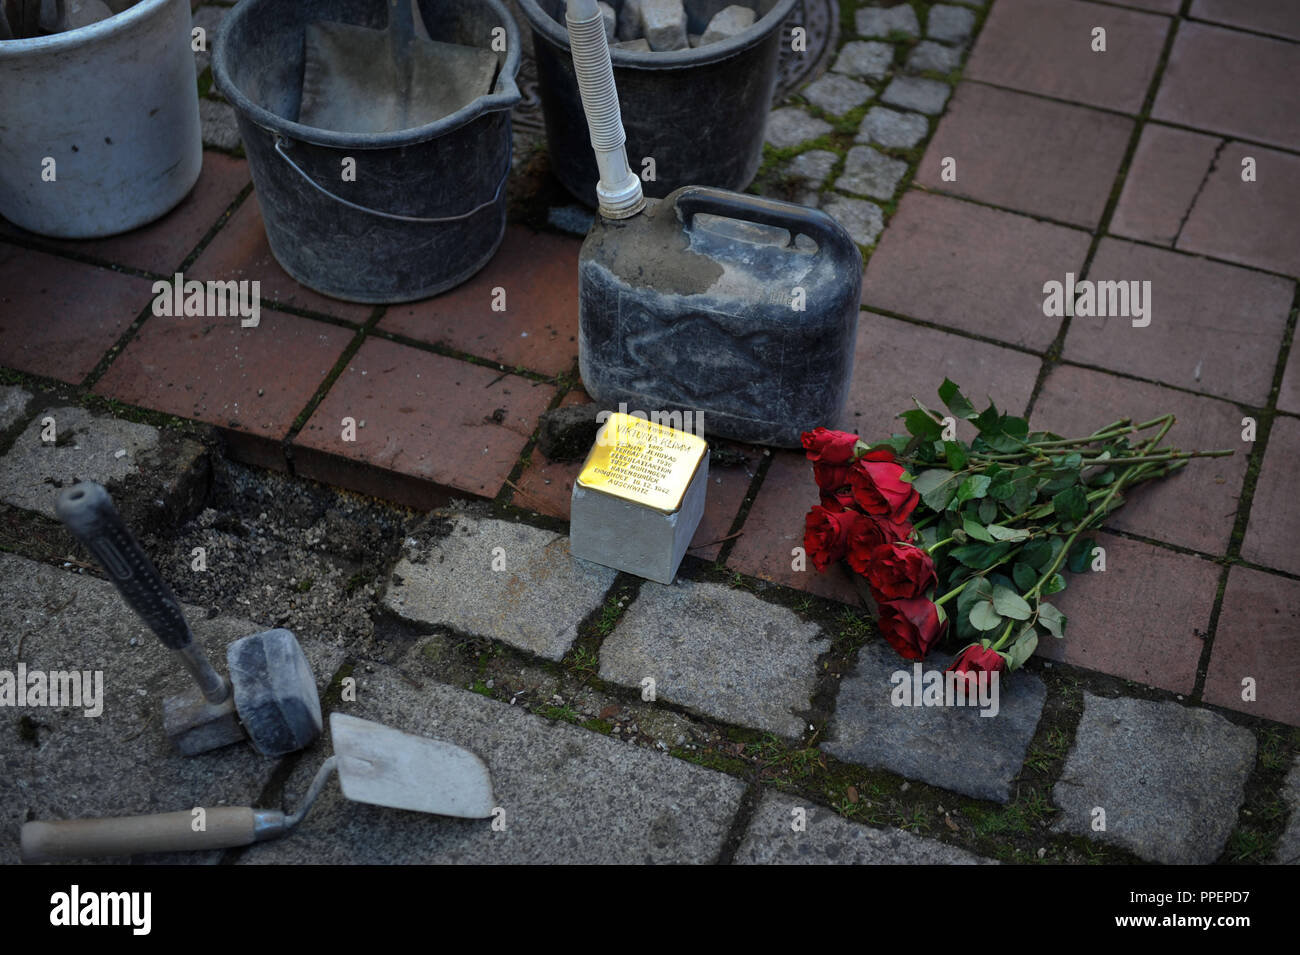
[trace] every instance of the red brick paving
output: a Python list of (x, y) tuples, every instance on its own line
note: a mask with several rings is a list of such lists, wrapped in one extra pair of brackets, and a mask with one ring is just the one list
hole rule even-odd
[(1251, 506), (1250, 516), (1241, 552), (1243, 559), (1300, 575), (1300, 510), (1297, 506), (1296, 483), (1296, 467), (1300, 460), (1300, 420), (1280, 415), (1273, 424)]
[(1296, 348), (1293, 341), (1277, 401), (1277, 409), (1300, 415), (1300, 348)]
[(1220, 568), (1210, 561), (1108, 534), (1097, 534), (1094, 541), (1105, 550), (1106, 571), (1067, 575), (1068, 588), (1049, 599), (1068, 617), (1064, 638), (1041, 639), (1037, 653), (1043, 657), (1093, 669), (1179, 693), (1192, 692), (1216, 593)]
[(1143, 129), (1109, 228), (1114, 235), (1172, 246), (1199, 190), (1208, 173), (1222, 139), (1156, 124), (1147, 124)]
[(1113, 0), (1117, 5), (1139, 9), (1154, 13), (1175, 14), (1181, 9), (1182, 0)]
[[(1166, 17), (1078, 0), (996, 0), (964, 70), (965, 78), (1133, 114), (1138, 114), (1158, 62), (1171, 21)], [(1092, 52), (1092, 31), (1096, 26), (1106, 29), (1107, 51)]]
[(1190, 13), (1193, 18), (1208, 20), (1257, 32), (1300, 40), (1300, 20), (1294, 0), (1194, 0)]
[[(1133, 130), (1133, 121), (1108, 113), (970, 82), (958, 88), (919, 167), (916, 181), (922, 186), (972, 198), (1001, 207), (1091, 228), (1099, 223)], [(941, 164), (946, 156), (956, 160), (956, 181), (943, 182)]]
[[(1262, 147), (1233, 142), (1224, 147), (1215, 168), (1201, 192), (1182, 231), (1176, 248), (1300, 277), (1300, 157)], [(1242, 160), (1252, 156), (1256, 161), (1256, 182), (1242, 182)]]
[(1300, 71), (1300, 44), (1197, 23), (1181, 24), (1150, 117), (1207, 131), (1245, 138), (1291, 149), (1300, 149), (1300, 84), (1295, 83)]
[[(190, 193), (173, 209), (159, 220), (121, 235), (98, 240), (76, 241), (37, 239), (51, 247), (112, 263), (158, 274), (171, 275), (198, 244), (249, 181), (248, 162), (213, 151), (205, 151), (200, 176)], [(30, 240), (35, 237), (0, 219), (0, 230)]]
[[(382, 329), (418, 340), (438, 344), (512, 367), (520, 367), (547, 375), (558, 375), (577, 367), (578, 302), (577, 265), (580, 239), (534, 232), (523, 226), (511, 226), (493, 260), (468, 282), (431, 300), (390, 307), (379, 323)], [(505, 289), (505, 311), (492, 310), (495, 288)]]
[[(242, 328), (238, 318), (176, 318), (151, 316), (98, 382), (94, 392), (129, 403), (212, 424), (247, 437), (242, 448), (258, 443), (277, 444), (286, 437), (296, 416), (304, 410), (355, 334), (340, 326), (263, 309), (258, 327)], [(275, 459), (274, 453), (258, 462)]]
[(862, 297), (863, 304), (1042, 351), (1053, 342), (1062, 320), (1044, 316), (1042, 286), (1049, 280), (1064, 281), (1067, 272), (1080, 273), (1089, 244), (1088, 233), (938, 195), (913, 190), (904, 195), (865, 272)]
[(1137, 423), (1172, 411), (1178, 418), (1165, 443), (1186, 450), (1234, 449), (1231, 457), (1193, 459), (1181, 472), (1149, 482), (1126, 494), (1127, 503), (1111, 517), (1108, 526), (1214, 555), (1226, 553), (1251, 448), (1241, 440), (1241, 411), (1224, 401), (1187, 394), (1157, 385), (1119, 379), (1108, 374), (1062, 364), (1050, 371), (1031, 415), (1031, 425), (1067, 436), (1086, 434), (1107, 423), (1129, 415)]
[[(569, 520), (572, 486), (583, 465), (583, 460), (568, 462), (553, 462), (535, 445), (529, 456), (529, 463), (517, 480), (513, 501), (518, 506), (548, 516)], [(580, 388), (574, 388), (560, 401), (560, 406), (592, 403), (590, 397)]]
[[(358, 463), (373, 472), (390, 471), (410, 479), (489, 498), (497, 495), (555, 392), (553, 387), (373, 337), (366, 340), (294, 441), (296, 472), (320, 481), (354, 486), (358, 469), (335, 466)], [(355, 443), (342, 441), (342, 418), (353, 417), (358, 424)]]
[(1107, 238), (1101, 242), (1088, 273), (1088, 280), (1151, 281), (1150, 325), (1134, 328), (1129, 318), (1072, 318), (1063, 354), (1066, 360), (1099, 366), (1262, 407), (1268, 396), (1295, 289), (1294, 281), (1199, 258)]
[(71, 383), (81, 383), (152, 298), (152, 281), (46, 254), (0, 243), (0, 363), (10, 368)]
[[(1245, 713), (1300, 726), (1300, 696), (1295, 689), (1300, 677), (1300, 582), (1236, 565), (1230, 569), (1202, 699), (1208, 702)], [(1254, 679), (1254, 701), (1243, 700), (1243, 679)]]
[(810, 464), (800, 451), (774, 451), (771, 465), (727, 562), (730, 569), (850, 604), (861, 605), (847, 569), (837, 564), (820, 574), (808, 560), (804, 570), (792, 570), (792, 548), (802, 548), (806, 513), (819, 499)]
[[(863, 435), (867, 441), (882, 440), (905, 429), (896, 414), (914, 407), (913, 395), (929, 408), (943, 410), (937, 391), (945, 376), (955, 381), (981, 411), (990, 397), (1000, 409), (1023, 414), (1042, 363), (1036, 356), (864, 311), (860, 315), (853, 381), (847, 406), (839, 428)], [(958, 430), (968, 441), (974, 434), (972, 426), (962, 420)]]
[(321, 295), (299, 284), (285, 272), (274, 258), (267, 240), (255, 191), (240, 206), (186, 273), (186, 279), (213, 280), (259, 280), (262, 301), (319, 313), (359, 323), (365, 321), (373, 312), (372, 306), (347, 303)]

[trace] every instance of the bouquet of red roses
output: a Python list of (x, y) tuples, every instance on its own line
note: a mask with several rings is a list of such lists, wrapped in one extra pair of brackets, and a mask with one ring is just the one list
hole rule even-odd
[[(1231, 451), (1184, 452), (1160, 446), (1175, 420), (1172, 413), (1140, 424), (1124, 418), (1080, 438), (1063, 438), (1049, 432), (1031, 432), (1025, 419), (1003, 414), (992, 403), (981, 413), (946, 378), (938, 393), (949, 413), (944, 415), (920, 405), (900, 414), (907, 431), (870, 446), (856, 435), (820, 428), (801, 436), (822, 500), (806, 515), (805, 552), (819, 572), (843, 559), (875, 601), (882, 636), (906, 659), (922, 660), (953, 624), (958, 637), (967, 641), (949, 668), (962, 672), (1015, 670), (1024, 664), (1035, 650), (1040, 635), (1064, 636), (1067, 618), (1045, 598), (1066, 589), (1062, 570), (1085, 571), (1093, 560), (1094, 542), (1082, 535), (1123, 503), (1123, 490), (1185, 465), (1190, 457), (1229, 455)], [(978, 433), (970, 444), (956, 438), (956, 421), (969, 420)]]

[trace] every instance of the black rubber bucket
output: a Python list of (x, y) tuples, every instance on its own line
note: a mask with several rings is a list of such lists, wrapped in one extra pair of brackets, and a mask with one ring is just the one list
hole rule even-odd
[[(355, 302), (390, 303), (426, 298), (464, 282), (488, 262), (503, 240), (506, 212), (506, 182), (512, 154), (510, 111), (521, 97), (516, 86), (520, 40), (516, 25), (499, 0), (417, 0), (424, 23), (434, 40), (497, 49), (500, 64), (494, 90), (434, 123), (389, 134), (351, 134), (299, 125), (306, 23), (331, 21), (382, 29), (387, 23), (387, 0), (243, 0), (227, 13), (213, 52), (213, 72), (219, 90), (234, 106), (272, 253), (293, 279), (323, 294)], [(355, 181), (344, 181), (344, 159), (355, 161)]]
[[(654, 160), (655, 180), (642, 179), (645, 194), (661, 198), (680, 186), (699, 184), (740, 191), (750, 184), (761, 162), (765, 126), (776, 82), (783, 23), (797, 0), (758, 0), (756, 23), (736, 37), (706, 46), (663, 53), (644, 53), (610, 48), (632, 171), (642, 174), (646, 157)], [(571, 193), (589, 206), (596, 206), (595, 186), (598, 176), (564, 25), (564, 0), (517, 0), (531, 28), (552, 171)], [(736, 0), (685, 0), (689, 32), (701, 34), (712, 16)], [(624, 0), (608, 0), (618, 11)]]

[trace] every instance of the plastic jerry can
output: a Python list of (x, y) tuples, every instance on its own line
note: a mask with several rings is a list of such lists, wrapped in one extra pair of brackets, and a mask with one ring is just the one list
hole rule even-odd
[(622, 219), (596, 218), (579, 254), (580, 370), (585, 388), (600, 405), (615, 411), (621, 403), (648, 416), (683, 413), (710, 435), (780, 447), (799, 447), (802, 431), (838, 425), (852, 377), (862, 273), (861, 252), (842, 226), (824, 212), (799, 205), (701, 186), (686, 186), (647, 206), (645, 213)]

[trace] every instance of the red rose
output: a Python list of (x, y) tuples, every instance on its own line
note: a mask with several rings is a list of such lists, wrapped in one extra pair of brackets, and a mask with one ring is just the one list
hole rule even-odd
[(873, 551), (883, 546), (906, 538), (912, 532), (908, 524), (895, 524), (875, 517), (865, 516), (853, 526), (849, 534), (847, 556), (849, 565), (855, 572), (865, 575)]
[(946, 670), (960, 673), (999, 672), (1005, 671), (1006, 665), (1006, 659), (996, 651), (979, 644), (972, 644), (961, 651)]
[(937, 586), (937, 577), (930, 555), (923, 549), (902, 541), (894, 541), (878, 547), (868, 555), (864, 574), (878, 602), (904, 598), (920, 597), (931, 588)]
[(923, 658), (943, 634), (946, 627), (946, 620), (941, 620), (938, 607), (926, 598), (906, 598), (878, 603), (879, 613), (878, 625), (884, 637), (899, 654), (907, 659), (919, 660)]
[(845, 556), (848, 537), (853, 525), (862, 517), (855, 511), (847, 510), (838, 512), (819, 506), (814, 506), (807, 515), (804, 547), (807, 555), (813, 562), (818, 571), (824, 572), (827, 566)]
[[(895, 523), (901, 523), (908, 518), (919, 502), (919, 495), (910, 482), (903, 479), (904, 469), (892, 460), (892, 454), (887, 448), (871, 452), (854, 462), (848, 477), (849, 485), (852, 489), (855, 501), (868, 514), (884, 517)], [(882, 452), (889, 457), (881, 460)]]
[(859, 440), (857, 435), (819, 427), (810, 432), (804, 432), (801, 437), (802, 443), (807, 453), (807, 458), (815, 463), (821, 463), (829, 465), (847, 465), (853, 461), (856, 444)]

